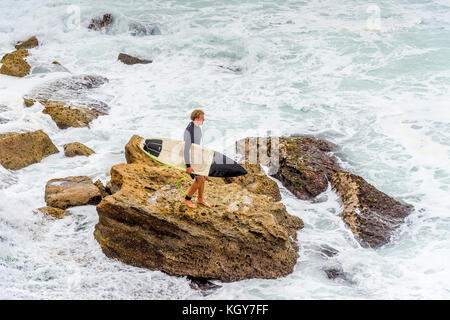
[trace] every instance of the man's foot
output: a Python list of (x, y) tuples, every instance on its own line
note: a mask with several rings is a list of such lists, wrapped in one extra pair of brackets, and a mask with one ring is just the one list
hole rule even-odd
[(190, 208), (196, 209), (194, 208), (198, 207), (193, 203), (192, 202), (192, 201), (184, 199), (183, 202), (184, 204)]
[(198, 199), (197, 202), (197, 204), (201, 204), (205, 206), (210, 208), (212, 206), (208, 204), (208, 203), (201, 199)]

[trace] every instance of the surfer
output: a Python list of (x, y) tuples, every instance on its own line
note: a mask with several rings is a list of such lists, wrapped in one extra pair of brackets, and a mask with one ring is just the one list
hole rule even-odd
[(211, 207), (204, 199), (204, 189), (205, 185), (206, 177), (195, 174), (190, 162), (190, 149), (192, 143), (200, 144), (202, 133), (200, 126), (203, 125), (204, 119), (204, 113), (201, 109), (197, 109), (192, 112), (190, 117), (192, 121), (188, 125), (184, 133), (184, 140), (185, 144), (184, 153), (184, 158), (186, 166), (186, 172), (190, 174), (194, 181), (188, 190), (183, 202), (187, 206), (191, 208), (196, 208), (196, 206), (191, 200), (194, 194), (198, 189), (198, 195), (197, 204), (201, 204), (207, 207)]

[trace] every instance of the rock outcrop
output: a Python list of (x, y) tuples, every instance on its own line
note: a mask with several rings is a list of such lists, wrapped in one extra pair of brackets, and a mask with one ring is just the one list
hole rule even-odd
[(0, 69), (0, 73), (6, 75), (19, 77), (23, 77), (28, 74), (29, 74), (31, 67), (25, 59), (29, 54), (26, 49), (21, 48), (11, 53), (5, 54), (0, 62), (3, 64)]
[(48, 136), (41, 130), (21, 133), (11, 132), (0, 134), (0, 163), (5, 169), (18, 170), (29, 165), (39, 162), (44, 158), (59, 151)]
[(45, 108), (42, 112), (49, 115), (61, 130), (71, 127), (89, 127), (91, 121), (102, 115), (106, 115), (109, 109), (107, 104), (89, 96), (89, 90), (97, 88), (109, 81), (106, 78), (92, 75), (78, 75), (54, 80), (35, 88), (23, 98), (26, 106), (31, 106), (38, 100)]
[(143, 142), (144, 138), (137, 135), (133, 135), (125, 147), (125, 157), (128, 164), (133, 164), (131, 163), (140, 164), (144, 164), (150, 166), (156, 166), (159, 164), (154, 161), (147, 155), (143, 152), (140, 146)]
[(86, 176), (68, 176), (70, 177), (52, 179), (47, 182), (45, 189), (45, 200), (47, 205), (55, 208), (64, 209), (75, 206), (90, 205), (97, 205), (102, 199), (101, 193), (98, 187), (93, 183), (92, 179)]
[(25, 41), (18, 42), (15, 46), (16, 49), (29, 49), (37, 47), (39, 44), (38, 39), (34, 36)]
[[(120, 189), (112, 195), (104, 198), (97, 207), (100, 222), (96, 225), (94, 235), (106, 255), (132, 265), (163, 271), (172, 275), (197, 277), (211, 279), (219, 279), (226, 282), (252, 278), (275, 278), (286, 275), (292, 272), (297, 259), (296, 230), (302, 226), (301, 220), (288, 214), (283, 204), (263, 195), (256, 195), (236, 183), (227, 183), (221, 179), (211, 179), (207, 181), (205, 196), (212, 205), (212, 208), (201, 207), (192, 210), (182, 205), (183, 194), (173, 185), (185, 175), (177, 169), (136, 164), (118, 164), (111, 169), (111, 184)], [(183, 180), (179, 185), (184, 189), (188, 189), (189, 181)]]
[(80, 156), (88, 156), (95, 153), (93, 150), (81, 143), (77, 142), (72, 142), (74, 143), (68, 143), (63, 146), (64, 150), (65, 156), (69, 157)]
[(84, 107), (73, 107), (68, 105), (64, 102), (57, 102), (40, 100), (39, 102), (46, 108), (41, 112), (49, 115), (52, 119), (60, 129), (66, 129), (70, 127), (89, 127), (90, 122), (95, 119), (99, 116), (105, 114), (95, 110)]
[(283, 204), (275, 201), (271, 191), (268, 196), (262, 192), (255, 192), (246, 187), (255, 182), (260, 183), (260, 171), (248, 172), (258, 177), (246, 181), (230, 182), (220, 178), (207, 178), (204, 196), (213, 207), (200, 206), (195, 209), (187, 208), (181, 201), (184, 196), (179, 188), (186, 190), (193, 180), (183, 179), (187, 175), (178, 169), (157, 165), (138, 147), (144, 138), (134, 135), (126, 146), (126, 157), (129, 164), (119, 164), (111, 167), (111, 180), (106, 187), (112, 194), (104, 198), (97, 207), (99, 221), (95, 228), (94, 235), (106, 255), (132, 265), (162, 271), (172, 275), (204, 279), (217, 279), (226, 282), (252, 278), (275, 278), (287, 275), (292, 272), (297, 259), (297, 230), (303, 227), (303, 222), (298, 217), (290, 215)]
[[(341, 169), (336, 160), (330, 153), (335, 150), (335, 146), (325, 140), (309, 137), (293, 137), (287, 138), (283, 137), (279, 139), (278, 147), (279, 157), (278, 169), (273, 175), (282, 182), (285, 187), (302, 200), (310, 200), (326, 190), (330, 182), (332, 187), (340, 196), (344, 207), (341, 216), (363, 246), (376, 248), (388, 243), (393, 231), (402, 223), (404, 219), (411, 211), (411, 206), (402, 203), (383, 193), (368, 183), (361, 177), (347, 172)], [(271, 154), (271, 139), (267, 140), (267, 146), (257, 142), (250, 144), (248, 138), (237, 141), (237, 149), (244, 155), (247, 160), (250, 154), (259, 154), (259, 150), (263, 148), (269, 158)], [(254, 137), (250, 141), (256, 141)]]
[(140, 59), (136, 57), (131, 56), (123, 53), (120, 53), (118, 57), (118, 60), (125, 64), (129, 65), (138, 64), (147, 64), (152, 63), (152, 60)]

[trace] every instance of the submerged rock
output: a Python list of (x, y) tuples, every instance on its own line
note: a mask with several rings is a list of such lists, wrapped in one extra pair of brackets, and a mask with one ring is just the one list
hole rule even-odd
[(138, 64), (147, 64), (152, 63), (152, 60), (149, 60), (141, 59), (122, 53), (120, 53), (118, 57), (118, 60), (125, 64), (129, 65)]
[(96, 30), (97, 31), (106, 28), (110, 27), (114, 20), (112, 14), (108, 13), (107, 13), (102, 16), (104, 17), (96, 17), (92, 18), (90, 24), (88, 25), (88, 29)]
[(217, 65), (221, 68), (231, 71), (235, 73), (242, 73), (243, 70), (242, 67), (238, 66), (229, 65), (231, 66)]
[(135, 36), (157, 35), (161, 34), (160, 28), (160, 24), (158, 23), (146, 22), (142, 21), (144, 22), (133, 22), (129, 24), (129, 31), (130, 29), (132, 35)]
[[(149, 166), (142, 164), (120, 164), (111, 168), (111, 184), (120, 189), (112, 195), (105, 197), (97, 207), (99, 221), (95, 228), (94, 236), (107, 256), (136, 266), (163, 271), (172, 275), (197, 277), (209, 279), (218, 279), (226, 282), (252, 278), (275, 278), (287, 275), (292, 272), (297, 259), (296, 230), (302, 226), (301, 220), (297, 217), (289, 215), (282, 203), (273, 201), (269, 196), (253, 194), (247, 189), (235, 183), (227, 183), (222, 179), (208, 178), (206, 182), (205, 197), (213, 207), (200, 207), (191, 210), (182, 204), (183, 195), (174, 184), (186, 175), (179, 170), (162, 166)], [(182, 189), (187, 189), (192, 181), (182, 180), (179, 184)]]
[[(279, 158), (278, 169), (273, 175), (289, 190), (296, 196), (303, 200), (311, 200), (323, 192), (327, 190), (329, 183), (341, 198), (344, 207), (341, 216), (362, 246), (376, 248), (389, 242), (393, 231), (403, 222), (405, 217), (411, 212), (412, 207), (396, 200), (383, 193), (365, 181), (362, 177), (346, 172), (340, 168), (334, 156), (328, 154), (336, 149), (334, 145), (324, 140), (310, 137), (280, 137), (278, 145)], [(247, 138), (237, 142), (237, 149), (248, 159), (249, 155), (253, 153), (259, 155), (260, 149), (263, 148), (263, 155), (266, 151), (268, 159), (272, 151), (271, 140), (267, 140), (267, 145), (263, 145), (253, 138)], [(250, 141), (257, 142), (250, 145)]]
[(328, 278), (329, 279), (333, 280), (340, 279), (346, 281), (351, 281), (349, 274), (346, 272), (344, 272), (343, 268), (340, 266), (336, 266), (334, 267), (324, 268), (323, 270), (326, 274)]
[(36, 210), (46, 215), (52, 216), (53, 217), (57, 219), (61, 219), (67, 215), (71, 214), (68, 211), (61, 209), (48, 206), (46, 206), (44, 207), (39, 208)]
[(96, 205), (101, 201), (102, 197), (99, 189), (92, 181), (92, 179), (86, 176), (71, 176), (69, 177), (52, 179), (47, 182), (45, 189), (45, 200), (48, 206), (55, 207), (55, 208), (64, 209), (75, 206), (90, 205)]
[(18, 170), (29, 165), (39, 162), (44, 158), (59, 151), (48, 136), (41, 130), (38, 131), (21, 133), (11, 132), (0, 134), (0, 163), (5, 169)]
[(201, 290), (205, 296), (206, 295), (203, 291), (208, 291), (215, 290), (222, 287), (222, 286), (213, 283), (207, 279), (205, 278), (197, 278), (189, 276), (187, 276), (187, 280), (191, 281), (190, 282), (190, 287), (195, 290)]
[(94, 151), (88, 147), (78, 142), (72, 142), (74, 143), (69, 143), (64, 145), (63, 147), (64, 147), (65, 156), (69, 157), (80, 156), (88, 156), (95, 153), (95, 151)]
[(90, 122), (99, 116), (107, 114), (109, 108), (107, 104), (103, 102), (88, 96), (87, 91), (90, 89), (95, 89), (108, 82), (108, 79), (99, 76), (87, 75), (73, 76), (67, 77), (51, 81), (35, 88), (24, 97), (24, 101), (27, 106), (33, 105), (38, 100), (45, 108), (42, 112), (50, 115), (60, 129), (65, 129), (69, 127), (89, 127)]
[(21, 48), (13, 52), (4, 55), (1, 61), (2, 65), (0, 69), (0, 73), (6, 75), (19, 77), (23, 77), (28, 74), (29, 74), (31, 67), (25, 59), (29, 54), (26, 49)]
[(15, 46), (16, 49), (29, 49), (37, 47), (39, 44), (38, 39), (34, 36), (25, 41), (18, 42)]

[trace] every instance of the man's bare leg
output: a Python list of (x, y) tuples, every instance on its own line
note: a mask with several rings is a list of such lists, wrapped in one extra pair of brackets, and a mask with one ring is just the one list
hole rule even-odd
[[(195, 192), (196, 192), (199, 187), (199, 184), (196, 178), (193, 183), (189, 189), (188, 190), (187, 195), (188, 197), (192, 197)], [(191, 208), (196, 208), (196, 205), (190, 200), (184, 199), (183, 202), (186, 205)]]
[(201, 204), (207, 207), (211, 207), (208, 203), (204, 201), (204, 192), (206, 177), (202, 176), (198, 177), (197, 176), (199, 186), (198, 187), (199, 193), (198, 191), (198, 196), (197, 203)]

